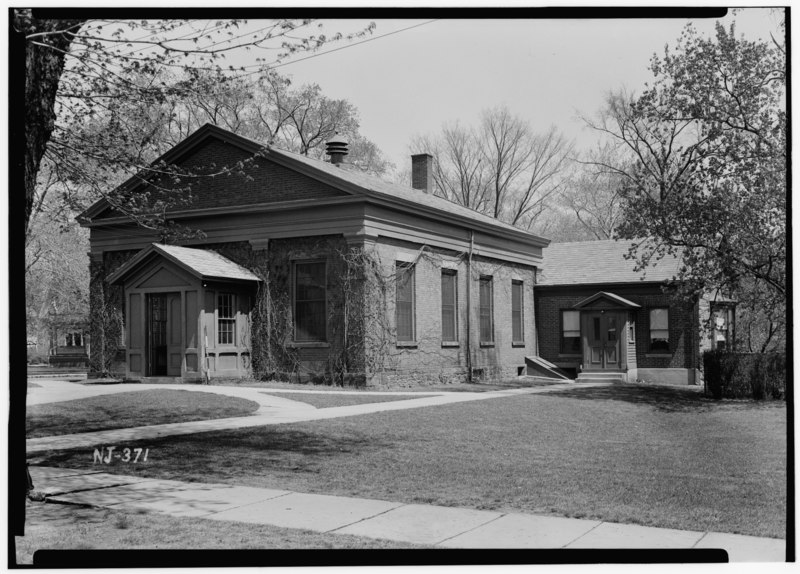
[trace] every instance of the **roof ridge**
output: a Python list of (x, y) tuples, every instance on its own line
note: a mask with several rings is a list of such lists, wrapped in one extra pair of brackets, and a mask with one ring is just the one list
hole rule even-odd
[(590, 239), (588, 240), (582, 240), (559, 242), (551, 242), (551, 245), (564, 245), (579, 244), (602, 243), (622, 243), (629, 240), (619, 239)]

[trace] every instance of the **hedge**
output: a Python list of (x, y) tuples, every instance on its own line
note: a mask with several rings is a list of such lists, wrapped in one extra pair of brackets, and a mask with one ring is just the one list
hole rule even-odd
[(710, 393), (715, 399), (728, 398), (750, 398), (761, 400), (766, 398), (785, 399), (786, 377), (786, 355), (778, 353), (742, 353), (718, 350), (703, 353), (704, 376), (706, 393)]

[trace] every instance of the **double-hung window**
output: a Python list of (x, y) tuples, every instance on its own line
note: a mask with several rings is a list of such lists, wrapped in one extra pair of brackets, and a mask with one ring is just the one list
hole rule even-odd
[(580, 311), (574, 310), (561, 310), (561, 326), (562, 330), (561, 341), (561, 353), (566, 354), (581, 354), (580, 321)]
[(441, 295), (442, 333), (442, 342), (457, 342), (457, 275), (455, 270), (442, 270), (441, 279)]
[(649, 315), (650, 341), (649, 347), (651, 352), (656, 353), (669, 353), (670, 349), (669, 340), (669, 312), (667, 308), (656, 308), (650, 310)]
[(295, 328), (295, 341), (302, 342), (327, 341), (326, 300), (326, 265), (324, 261), (317, 261), (313, 262), (295, 262), (294, 324)]
[(223, 345), (235, 345), (235, 329), (236, 313), (234, 304), (235, 300), (234, 294), (230, 293), (218, 293), (217, 298), (217, 334), (218, 344)]
[(512, 327), (512, 343), (520, 343), (524, 342), (523, 313), (523, 281), (512, 280), (512, 311), (511, 315)]
[(415, 340), (415, 307), (414, 298), (415, 268), (412, 264), (398, 262), (396, 265), (396, 333), (398, 342), (411, 342)]
[(493, 314), (493, 278), (484, 276), (479, 279), (479, 307), (480, 329), (480, 343), (494, 343)]
[(733, 307), (712, 305), (711, 309), (712, 313), (712, 335), (713, 347), (716, 349), (730, 349), (733, 347), (735, 314)]

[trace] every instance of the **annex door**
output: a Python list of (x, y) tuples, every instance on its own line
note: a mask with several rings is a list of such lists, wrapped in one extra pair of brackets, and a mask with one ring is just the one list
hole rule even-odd
[(155, 293), (147, 295), (147, 376), (180, 376), (182, 351), (181, 342), (181, 322), (180, 293)]
[(624, 322), (620, 314), (613, 312), (589, 312), (583, 311), (584, 370), (620, 370), (620, 334)]

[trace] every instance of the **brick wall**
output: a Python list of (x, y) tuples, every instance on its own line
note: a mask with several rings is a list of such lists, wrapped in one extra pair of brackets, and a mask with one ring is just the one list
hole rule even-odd
[[(517, 376), (519, 368), (525, 366), (525, 356), (535, 354), (536, 342), (533, 293), (534, 271), (531, 267), (478, 258), (473, 259), (471, 277), (471, 305), (467, 308), (467, 254), (429, 248), (407, 243), (389, 241), (381, 239), (376, 247), (386, 274), (392, 274), (396, 262), (415, 262), (415, 344), (393, 343), (382, 380), (395, 383), (426, 381), (434, 383), (467, 379), (467, 353), (471, 353), (473, 371), (486, 379), (494, 379)], [(457, 345), (442, 344), (441, 276), (443, 268), (456, 271), (457, 297)], [(493, 293), (494, 341), (492, 345), (481, 345), (479, 339), (479, 279), (482, 275), (493, 277)], [(521, 345), (514, 345), (512, 338), (511, 305), (511, 280), (521, 280), (523, 284), (523, 324), (524, 340)], [(388, 301), (388, 317), (391, 325), (395, 322), (395, 294), (391, 289)], [(470, 313), (468, 337), (467, 314)]]
[[(475, 257), (472, 263), (470, 309), (467, 305), (467, 254), (433, 249), (419, 245), (381, 239), (376, 245), (367, 245), (367, 251), (380, 262), (380, 274), (384, 282), (368, 296), (363, 292), (352, 294), (348, 300), (351, 309), (346, 326), (344, 320), (344, 277), (347, 267), (342, 257), (352, 249), (341, 236), (314, 237), (270, 240), (266, 249), (254, 250), (248, 242), (205, 244), (202, 248), (215, 251), (266, 278), (272, 298), (291, 314), (293, 310), (293, 262), (300, 260), (324, 260), (326, 264), (327, 292), (327, 340), (321, 344), (294, 343), (291, 325), (269, 344), (281, 346), (272, 353), (283, 361), (273, 371), (298, 374), (304, 379), (329, 378), (343, 355), (345, 334), (353, 341), (359, 329), (370, 329), (364, 322), (369, 313), (358, 314), (358, 306), (381, 305), (387, 331), (386, 344), (380, 352), (380, 364), (375, 364), (375, 354), (366, 349), (360, 356), (350, 348), (349, 371), (373, 381), (397, 384), (436, 384), (467, 379), (468, 353), (476, 376), (489, 380), (516, 376), (525, 363), (525, 356), (537, 354), (534, 309), (534, 268)], [(413, 262), (415, 266), (414, 300), (415, 340), (412, 345), (396, 341), (394, 268), (397, 261)], [(455, 270), (457, 279), (457, 341), (453, 344), (442, 343), (441, 277), (443, 268)], [(93, 290), (122, 303), (121, 287), (107, 285), (103, 279), (137, 251), (106, 252), (102, 263), (93, 264)], [(494, 340), (489, 346), (479, 342), (479, 280), (481, 276), (492, 276)], [(511, 300), (513, 279), (523, 283), (523, 342), (512, 341)], [(256, 326), (249, 330), (255, 340)], [(468, 337), (467, 319), (468, 312), (470, 325)], [(276, 320), (273, 330), (281, 328)], [(261, 343), (251, 340), (254, 347)]]
[[(560, 311), (570, 309), (580, 301), (601, 291), (611, 292), (642, 306), (636, 313), (636, 359), (638, 368), (696, 368), (698, 359), (698, 306), (674, 300), (657, 285), (632, 285), (620, 286), (596, 285), (559, 288), (547, 287), (536, 288), (537, 328), (539, 336), (539, 353), (545, 359), (555, 363), (582, 362), (581, 358), (567, 357), (560, 353), (561, 332)], [(656, 356), (649, 352), (649, 309), (657, 307), (669, 307), (670, 353), (666, 357)]]
[[(308, 199), (322, 199), (340, 196), (344, 193), (318, 181), (262, 158), (253, 159), (251, 154), (234, 146), (212, 139), (197, 149), (180, 164), (182, 168), (201, 175), (206, 175), (236, 166), (238, 162), (244, 162), (243, 167), (226, 174), (195, 178), (185, 178), (178, 184), (163, 181), (160, 185), (169, 189), (182, 188), (191, 182), (190, 189), (192, 200), (189, 205), (182, 205), (177, 209), (198, 209)], [(115, 216), (120, 214), (109, 211), (99, 218)]]

